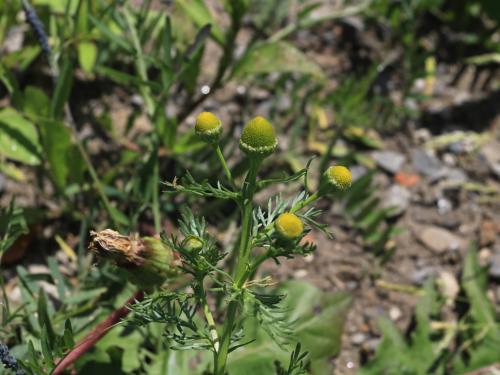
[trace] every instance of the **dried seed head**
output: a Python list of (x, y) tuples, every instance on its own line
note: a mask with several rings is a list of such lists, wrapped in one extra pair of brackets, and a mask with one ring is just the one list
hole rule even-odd
[(178, 274), (178, 264), (173, 251), (160, 240), (153, 237), (126, 236), (110, 229), (97, 232), (91, 231), (91, 241), (89, 245), (89, 250), (95, 253), (101, 258), (110, 260), (120, 267), (125, 269), (129, 273), (131, 281), (144, 288), (158, 286), (164, 283), (168, 278), (172, 278)]
[(274, 151), (277, 146), (277, 140), (273, 126), (264, 118), (260, 116), (257, 116), (246, 124), (243, 130), (240, 141), (240, 148), (249, 156), (259, 156), (264, 157), (270, 155)]
[(198, 115), (196, 120), (195, 129), (196, 134), (203, 140), (208, 143), (217, 143), (222, 130), (222, 124), (219, 118), (210, 112), (203, 112)]
[(340, 190), (347, 190), (351, 186), (352, 182), (352, 175), (348, 168), (344, 166), (331, 166), (326, 170), (325, 175), (327, 182), (331, 185)]
[(296, 215), (292, 213), (282, 213), (276, 220), (275, 223), (275, 227), (277, 231), (283, 238), (288, 239), (294, 239), (298, 237), (302, 234), (303, 230), (303, 224), (300, 218)]

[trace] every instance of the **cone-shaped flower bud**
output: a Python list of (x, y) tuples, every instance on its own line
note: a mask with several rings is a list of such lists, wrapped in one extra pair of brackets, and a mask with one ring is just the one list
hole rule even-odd
[(198, 252), (203, 248), (204, 244), (204, 243), (199, 237), (193, 236), (192, 235), (187, 237), (183, 240), (182, 245), (187, 251), (192, 252)]
[(352, 175), (348, 168), (344, 166), (331, 166), (326, 170), (325, 175), (326, 182), (332, 186), (340, 190), (347, 190), (351, 186), (352, 182)]
[(161, 285), (169, 278), (174, 277), (179, 274), (179, 262), (172, 250), (159, 239), (151, 237), (126, 236), (110, 229), (108, 229), (98, 232), (91, 232), (91, 241), (89, 245), (89, 250), (95, 253), (101, 258), (110, 260), (120, 267), (125, 269), (129, 273), (131, 281), (142, 288), (147, 288)]
[(243, 130), (240, 140), (240, 148), (249, 156), (256, 156), (265, 157), (271, 154), (277, 146), (277, 140), (273, 126), (264, 118), (260, 116), (257, 116), (246, 124)]
[(292, 213), (282, 213), (276, 220), (275, 223), (275, 228), (280, 236), (286, 239), (294, 239), (298, 237), (302, 234), (304, 228), (301, 219), (296, 215)]
[(196, 120), (195, 129), (196, 134), (204, 141), (208, 143), (217, 143), (222, 130), (222, 124), (219, 118), (210, 112), (203, 112), (198, 115)]

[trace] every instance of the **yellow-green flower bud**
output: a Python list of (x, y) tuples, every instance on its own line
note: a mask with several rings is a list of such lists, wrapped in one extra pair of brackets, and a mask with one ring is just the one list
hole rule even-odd
[(183, 240), (182, 245), (184, 248), (190, 252), (196, 252), (200, 251), (203, 247), (204, 246), (204, 242), (198, 237), (194, 236), (188, 236)]
[(275, 224), (275, 228), (281, 237), (288, 239), (294, 239), (298, 237), (302, 234), (303, 230), (303, 224), (300, 218), (296, 215), (292, 213), (287, 212), (282, 214), (276, 219)]
[(222, 124), (219, 118), (210, 112), (203, 112), (198, 115), (196, 120), (195, 129), (196, 134), (204, 141), (208, 143), (217, 143), (222, 130)]
[(163, 284), (166, 280), (179, 274), (179, 261), (170, 247), (166, 245), (159, 239), (151, 237), (126, 236), (109, 229), (98, 232), (91, 232), (91, 241), (89, 245), (89, 250), (94, 252), (101, 258), (110, 260), (118, 266), (126, 270), (130, 277), (131, 281), (142, 288), (147, 288)]
[(277, 146), (277, 140), (273, 126), (264, 118), (260, 116), (257, 116), (246, 124), (243, 130), (240, 140), (240, 148), (249, 156), (259, 156), (264, 157), (270, 155), (274, 151)]
[(344, 166), (331, 166), (326, 170), (325, 175), (327, 183), (331, 185), (340, 190), (347, 190), (351, 186), (352, 182), (352, 175), (348, 168)]

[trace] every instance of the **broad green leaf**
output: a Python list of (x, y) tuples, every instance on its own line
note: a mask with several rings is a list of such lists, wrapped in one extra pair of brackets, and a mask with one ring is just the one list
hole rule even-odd
[(215, 40), (223, 45), (224, 40), (224, 36), (220, 28), (214, 20), (209, 10), (206, 5), (204, 0), (177, 0), (176, 3), (180, 8), (193, 22), (196, 26), (200, 28), (208, 24), (212, 26), (211, 33)]
[(320, 79), (324, 77), (323, 73), (320, 67), (316, 64), (306, 55), (291, 44), (284, 42), (268, 42), (255, 45), (249, 50), (236, 65), (233, 72), (233, 77), (239, 78), (257, 74), (278, 72), (279, 73), (300, 73), (312, 75), (314, 77)]
[[(495, 315), (494, 309), (486, 294), (486, 272), (479, 264), (476, 250), (473, 247), (466, 255), (461, 283), (470, 304), (469, 311), (471, 316), (475, 324), (475, 337), (468, 339), (475, 343), (468, 353), (469, 357), (467, 362), (457, 361), (456, 366), (456, 373), (467, 373), (498, 362), (500, 361), (500, 356), (498, 348), (500, 344), (500, 328), (499, 321)], [(477, 340), (478, 335), (481, 339)]]
[(15, 180), (15, 181), (24, 182), (27, 180), (27, 177), (24, 170), (20, 168), (13, 163), (11, 163), (4, 161), (0, 161), (0, 172), (2, 173), (9, 178)]
[(100, 31), (104, 38), (108, 39), (108, 41), (115, 44), (120, 47), (124, 50), (129, 53), (133, 53), (133, 48), (129, 42), (124, 38), (120, 35), (119, 35), (114, 31), (118, 28), (112, 26), (110, 27), (106, 24), (100, 20), (89, 14), (89, 19), (97, 28)]
[(41, 158), (40, 154), (41, 148), (39, 143), (38, 136), (35, 126), (14, 110), (9, 107), (0, 111), (0, 154), (10, 159), (15, 160), (30, 165), (36, 165), (40, 164)]
[(97, 58), (97, 53), (98, 53), (96, 44), (92, 42), (87, 42), (83, 41), (78, 44), (78, 55), (79, 63), (83, 70), (88, 73), (92, 72)]
[(476, 250), (472, 249), (466, 255), (462, 277), (462, 285), (470, 302), (470, 311), (473, 318), (476, 322), (489, 326), (494, 327), (495, 323), (495, 319), (493, 307), (489, 302), (485, 291), (486, 275), (485, 270), (480, 267), (477, 258)]
[(9, 206), (0, 210), (0, 258), (1, 260), (2, 253), (12, 245), (19, 236), (28, 232), (28, 227), (26, 222), (24, 210), (15, 206), (15, 202), (13, 199)]
[(183, 375), (200, 375), (204, 373), (203, 371), (210, 367), (213, 357), (210, 352), (206, 351), (184, 350), (180, 351), (172, 350), (160, 351), (151, 357), (150, 365), (146, 365), (145, 368), (148, 374)]
[(18, 51), (14, 52), (2, 57), (2, 64), (6, 67), (12, 69), (14, 68), (18, 71), (22, 72), (29, 67), (30, 64), (37, 58), (41, 51), (41, 48), (37, 45), (31, 45), (25, 47)]
[(35, 123), (37, 117), (49, 117), (50, 100), (46, 94), (40, 89), (36, 87), (32, 86), (27, 86), (24, 91), (23, 109), (27, 116), (31, 118)]
[(40, 129), (42, 136), (42, 143), (46, 159), (48, 161), (54, 182), (61, 189), (63, 189), (67, 181), (70, 170), (69, 171), (68, 158), (68, 153), (71, 147), (71, 143), (69, 131), (62, 122), (54, 120), (42, 120), (40, 123)]
[(338, 293), (334, 294), (324, 293), (311, 285), (296, 281), (292, 281), (285, 284), (283, 291), (288, 295), (284, 302), (289, 309), (295, 309), (291, 315), (291, 321), (296, 320), (297, 339), (302, 345), (305, 351), (308, 351), (312, 360), (331, 357), (337, 354), (340, 349), (340, 342), (346, 315), (351, 303), (351, 297), (346, 293)]
[(52, 325), (52, 323), (49, 317), (49, 310), (48, 303), (46, 299), (44, 290), (40, 289), (38, 299), (38, 307), (37, 311), (38, 319), (39, 324), (42, 329), (42, 335), (46, 336), (47, 342), (49, 349), (53, 348), (55, 344), (55, 339), (56, 337)]
[(72, 85), (73, 73), (72, 67), (69, 58), (65, 58), (62, 63), (61, 71), (58, 77), (56, 87), (52, 99), (50, 110), (50, 114), (52, 118), (57, 119), (61, 118), (63, 114), (65, 105), (70, 95)]
[(157, 90), (161, 89), (161, 86), (156, 82), (149, 81), (145, 81), (136, 76), (132, 75), (101, 65), (97, 65), (95, 69), (96, 69), (97, 73), (109, 78), (114, 81), (120, 84), (127, 85), (133, 84), (138, 86), (142, 85), (146, 85), (151, 88)]
[[(310, 352), (308, 358), (319, 365), (315, 368), (320, 368), (320, 363), (327, 363), (329, 359), (338, 353), (340, 345), (340, 339), (346, 315), (351, 302), (350, 296), (344, 293), (326, 293), (307, 283), (296, 281), (286, 283), (276, 291), (280, 294), (286, 293), (285, 306), (290, 312), (287, 319), (295, 324), (294, 330), (296, 333), (295, 340), (301, 343), (304, 351)], [(250, 319), (245, 329), (247, 341), (255, 336), (256, 341), (231, 353), (228, 365), (230, 375), (242, 375), (252, 373), (266, 375), (275, 375), (274, 361), (278, 360), (283, 364), (287, 364), (294, 344), (290, 345), (289, 352), (279, 348), (262, 329), (255, 319)], [(311, 373), (314, 375), (323, 374), (323, 371)], [(331, 374), (331, 370), (327, 364), (326, 368)]]

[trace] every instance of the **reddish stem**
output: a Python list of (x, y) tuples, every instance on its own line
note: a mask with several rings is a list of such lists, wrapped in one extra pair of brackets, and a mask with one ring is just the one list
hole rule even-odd
[(131, 311), (127, 306), (137, 301), (141, 301), (144, 297), (144, 293), (142, 290), (137, 292), (121, 307), (112, 312), (107, 318), (98, 325), (80, 341), (76, 345), (65, 357), (61, 359), (52, 373), (52, 375), (61, 375), (66, 368), (68, 367), (91, 348), (117, 323)]

